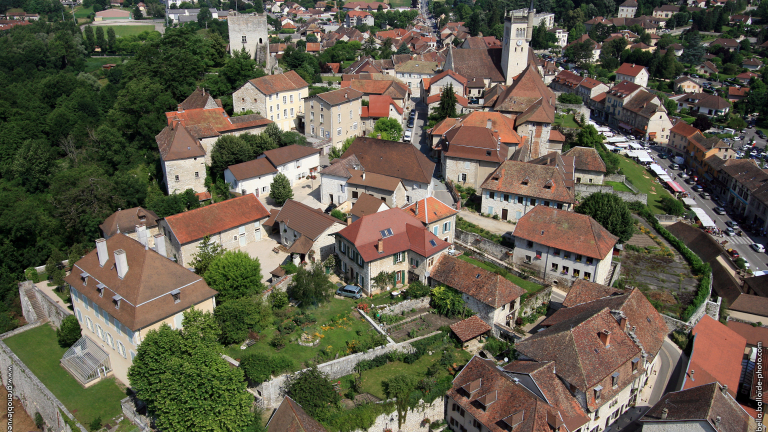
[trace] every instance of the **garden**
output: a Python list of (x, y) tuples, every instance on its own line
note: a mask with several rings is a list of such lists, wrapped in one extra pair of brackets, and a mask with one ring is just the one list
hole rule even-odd
[(661, 185), (651, 173), (642, 166), (623, 156), (618, 156), (621, 173), (638, 189), (639, 193), (645, 193), (647, 196), (647, 204), (651, 212), (655, 214), (664, 214), (665, 212), (661, 202), (664, 197), (672, 198), (671, 194)]
[(126, 397), (125, 391), (119, 386), (114, 378), (104, 379), (89, 387), (85, 388), (60, 365), (60, 361), (67, 349), (59, 346), (56, 331), (47, 324), (44, 324), (10, 337), (4, 340), (7, 345), (22, 361), (30, 370), (67, 408), (81, 424), (89, 426), (90, 431), (97, 429), (95, 425), (110, 422), (114, 418), (121, 415), (121, 408), (120, 401)]

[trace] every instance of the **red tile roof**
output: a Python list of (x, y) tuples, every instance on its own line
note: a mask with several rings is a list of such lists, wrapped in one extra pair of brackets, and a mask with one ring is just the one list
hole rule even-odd
[[(568, 189), (566, 175), (559, 167), (529, 163), (512, 160), (506, 160), (495, 170), (481, 186), (482, 189), (504, 193), (514, 194), (546, 200), (551, 200), (568, 203), (573, 203), (575, 199), (573, 191)], [(521, 218), (515, 231), (516, 236), (522, 220)], [(540, 233), (535, 241), (540, 242), (541, 238)]]
[(476, 266), (460, 259), (444, 254), (439, 259), (437, 264), (430, 273), (430, 277), (439, 283), (444, 284), (496, 309), (511, 303), (522, 296), (526, 291), (502, 276)]
[(689, 138), (696, 134), (700, 132), (698, 129), (690, 125), (683, 121), (681, 121), (674, 125), (670, 130), (673, 133)]
[[(441, 102), (441, 94), (436, 94), (429, 96), (427, 99), (427, 105), (430, 105)], [(460, 95), (456, 94), (455, 96), (457, 100), (457, 103), (463, 107), (467, 107), (469, 102), (468, 99)]]
[(515, 237), (597, 259), (603, 259), (613, 250), (618, 238), (609, 232), (590, 216), (544, 206), (536, 206), (519, 219), (514, 233)]
[(435, 163), (431, 161), (422, 153), (411, 144), (365, 137), (357, 137), (347, 151), (342, 155), (341, 160), (354, 155), (365, 171), (405, 180), (413, 181), (426, 184), (430, 184), (434, 170)]
[(731, 96), (738, 97), (746, 97), (750, 89), (749, 87), (743, 87), (739, 88), (733, 87), (728, 87), (729, 92), (728, 95), (730, 98)]
[(632, 64), (628, 63), (623, 63), (615, 73), (628, 76), (636, 77), (646, 68), (641, 65)]
[(464, 126), (487, 127), (489, 119), (491, 122), (491, 131), (497, 131), (502, 143), (519, 145), (522, 141), (515, 128), (514, 116), (510, 118), (498, 112), (475, 111), (457, 119), (447, 118), (435, 126), (430, 133), (434, 135), (442, 135), (458, 125)]
[(565, 157), (573, 157), (575, 161), (575, 167), (577, 170), (592, 171), (606, 173), (606, 165), (596, 150), (597, 149), (586, 147), (576, 147), (572, 147), (572, 148), (562, 155)]
[(321, 153), (321, 150), (310, 147), (294, 144), (285, 147), (281, 147), (276, 149), (268, 150), (263, 153), (266, 158), (276, 167), (310, 156)]
[(207, 235), (211, 235), (269, 217), (269, 213), (254, 194), (243, 196), (216, 203), (193, 210), (166, 217), (165, 220), (173, 234), (181, 245), (201, 239)]
[(412, 204), (402, 209), (410, 215), (417, 218), (426, 225), (433, 223), (454, 215), (458, 213), (458, 212), (434, 197), (427, 197)]
[[(728, 386), (728, 392), (735, 396), (740, 382), (741, 364), (747, 342), (745, 338), (709, 316), (705, 314), (692, 331), (694, 337), (693, 348), (684, 380), (683, 389), (689, 389), (716, 381)], [(693, 376), (690, 371), (694, 371)]]
[(286, 73), (275, 75), (269, 75), (248, 81), (263, 93), (263, 94), (268, 95), (286, 91), (297, 90), (304, 88), (308, 88), (308, 84), (294, 71), (290, 71)]
[(265, 429), (269, 432), (326, 432), (326, 429), (318, 422), (306, 413), (301, 406), (288, 396), (285, 396), (282, 402), (278, 408), (270, 418)]
[(768, 339), (768, 328), (759, 326), (755, 327), (749, 324), (729, 320), (726, 325), (731, 330), (745, 338), (748, 345), (757, 346), (759, 341), (765, 343)]
[(277, 169), (265, 158), (259, 158), (246, 162), (229, 166), (227, 169), (232, 173), (236, 180), (240, 181), (277, 172)]
[(469, 341), (490, 331), (491, 327), (476, 315), (453, 324), (450, 327), (453, 333), (458, 337), (461, 342)]
[(562, 304), (563, 307), (572, 307), (614, 295), (624, 293), (624, 291), (600, 284), (584, 280), (585, 279), (577, 279), (571, 287), (565, 299)]
[(465, 87), (467, 83), (467, 79), (461, 75), (457, 73), (452, 70), (446, 70), (428, 79), (430, 83), (434, 83), (445, 77), (449, 76), (454, 79), (460, 83)]
[(729, 395), (725, 395), (722, 386), (715, 382), (685, 390), (668, 393), (650, 409), (644, 415), (640, 420), (642, 425), (657, 423), (654, 427), (663, 430), (681, 429), (686, 427), (695, 428), (705, 428), (700, 423), (705, 423), (709, 425), (707, 429), (719, 431), (757, 431), (755, 422), (737, 401)]
[[(424, 257), (429, 257), (449, 247), (448, 243), (438, 238), (428, 231), (419, 220), (396, 208), (365, 216), (357, 220), (336, 234), (353, 243), (365, 262), (369, 262), (401, 252), (410, 250)], [(382, 238), (382, 231), (390, 229), (393, 234), (383, 239), (383, 252), (379, 253), (377, 248), (378, 240)]]
[(390, 107), (393, 106), (398, 113), (402, 115), (404, 110), (389, 96), (385, 95), (375, 95), (373, 94), (369, 96), (369, 105), (367, 111), (367, 115), (360, 117), (388, 118), (390, 113)]
[(462, 126), (448, 131), (445, 135), (445, 141), (442, 148), (445, 157), (457, 158), (462, 159), (487, 161), (499, 164), (503, 162), (507, 159), (509, 153), (509, 149), (507, 145), (499, 142), (491, 130), (485, 127), (469, 126)]
[(550, 141), (563, 142), (566, 140), (565, 136), (560, 132), (557, 130), (553, 129), (550, 131), (550, 135), (549, 139)]

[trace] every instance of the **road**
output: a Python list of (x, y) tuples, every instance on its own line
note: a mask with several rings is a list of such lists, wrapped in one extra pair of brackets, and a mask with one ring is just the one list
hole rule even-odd
[[(750, 268), (754, 271), (759, 270), (768, 270), (768, 254), (755, 252), (749, 245), (753, 243), (759, 243), (764, 245), (768, 242), (768, 238), (753, 235), (744, 231), (743, 236), (730, 236), (718, 237), (715, 239), (719, 242), (727, 240), (726, 248), (732, 248), (739, 252), (740, 256), (744, 258), (751, 264)], [(718, 205), (710, 199), (704, 199), (698, 194), (692, 191), (691, 186), (681, 181), (677, 181), (680, 186), (694, 199), (699, 207), (705, 210), (707, 214), (715, 223), (719, 229), (724, 230), (726, 227), (725, 222), (732, 220), (729, 215), (718, 215), (712, 209)], [(654, 155), (656, 162), (664, 168), (673, 177), (677, 180), (683, 180), (678, 176), (681, 171), (671, 169), (670, 165), (674, 162), (668, 159), (659, 159), (655, 153)]]

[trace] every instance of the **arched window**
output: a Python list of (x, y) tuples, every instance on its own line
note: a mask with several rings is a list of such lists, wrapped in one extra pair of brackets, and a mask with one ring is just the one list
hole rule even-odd
[(263, 42), (262, 38), (259, 38), (259, 44), (262, 44)]

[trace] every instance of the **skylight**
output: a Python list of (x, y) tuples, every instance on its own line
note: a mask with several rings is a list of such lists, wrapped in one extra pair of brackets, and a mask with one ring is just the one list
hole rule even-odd
[(437, 245), (435, 241), (436, 240), (430, 240), (430, 243), (432, 247), (436, 247)]
[(386, 229), (380, 231), (382, 238), (386, 238), (392, 236), (393, 234), (393, 233), (390, 227)]

